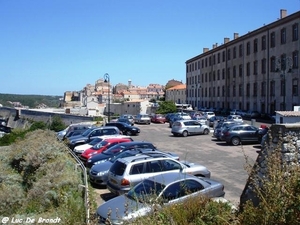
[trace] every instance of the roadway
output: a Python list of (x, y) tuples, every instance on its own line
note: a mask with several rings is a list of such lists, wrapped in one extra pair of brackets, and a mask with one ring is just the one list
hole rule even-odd
[[(180, 157), (180, 159), (204, 165), (211, 171), (211, 178), (221, 182), (225, 187), (225, 198), (238, 205), (240, 200), (240, 196), (245, 186), (248, 177), (247, 166), (250, 170), (257, 157), (261, 146), (258, 144), (249, 144), (237, 146), (232, 146), (228, 145), (224, 142), (218, 141), (212, 137), (212, 132), (208, 135), (202, 135), (183, 137), (174, 137), (171, 132), (171, 128), (168, 127), (168, 124), (152, 124), (150, 125), (134, 125), (141, 129), (141, 132), (139, 136), (133, 136), (132, 139), (139, 141), (147, 141), (151, 142), (159, 149), (163, 151), (177, 153)], [(106, 189), (102, 187), (94, 187), (98, 194), (97, 201), (98, 205), (112, 197)], [(255, 126), (259, 127), (261, 123), (253, 122)]]

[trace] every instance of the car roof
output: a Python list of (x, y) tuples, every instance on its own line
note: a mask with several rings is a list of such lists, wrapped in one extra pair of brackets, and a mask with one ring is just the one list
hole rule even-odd
[(110, 142), (108, 143), (116, 142), (122, 140), (120, 141), (125, 142), (129, 140), (133, 140), (129, 137), (127, 138), (108, 138), (102, 141)]
[(155, 158), (156, 159), (163, 159), (167, 158), (172, 159), (172, 157), (170, 157), (163, 155), (162, 154), (158, 152), (157, 155), (153, 154), (149, 155), (147, 155), (147, 152), (142, 152), (140, 155), (130, 156), (131, 157), (121, 158), (117, 160), (122, 161), (127, 164), (133, 162), (137, 161), (139, 162), (145, 160), (151, 160)]
[(184, 180), (188, 178), (197, 179), (195, 176), (185, 173), (175, 172), (167, 172), (169, 173), (164, 173), (149, 177), (149, 178), (146, 179), (149, 180), (167, 185), (174, 182), (175, 181)]

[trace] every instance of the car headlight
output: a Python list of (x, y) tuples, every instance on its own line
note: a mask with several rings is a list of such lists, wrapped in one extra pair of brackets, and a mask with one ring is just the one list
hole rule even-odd
[(101, 161), (97, 161), (93, 164), (98, 164), (106, 162), (108, 160), (99, 160)]
[(97, 173), (97, 176), (102, 176), (108, 173), (109, 170), (105, 170), (107, 171), (102, 171)]

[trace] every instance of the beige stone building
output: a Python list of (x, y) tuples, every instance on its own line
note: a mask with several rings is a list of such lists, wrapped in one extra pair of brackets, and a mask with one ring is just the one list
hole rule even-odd
[(231, 41), (229, 38), (224, 38), (224, 43), (218, 46), (218, 44), (213, 44), (212, 49), (204, 48), (203, 53), (186, 61), (186, 75), (187, 103), (191, 104), (195, 107), (205, 107), (226, 108), (248, 110), (256, 110), (262, 113), (273, 113), (279, 110), (292, 110), (294, 105), (299, 105), (299, 87), (298, 89), (300, 75), (299, 64), (299, 52), (300, 46), (299, 33), (300, 11), (287, 16), (287, 10), (280, 10), (280, 18), (272, 23), (261, 27), (242, 36), (235, 32)]
[(182, 103), (186, 103), (186, 85), (184, 84), (181, 84), (174, 86), (170, 88), (166, 89), (166, 93), (165, 100), (168, 101), (174, 101), (172, 102), (180, 104)]

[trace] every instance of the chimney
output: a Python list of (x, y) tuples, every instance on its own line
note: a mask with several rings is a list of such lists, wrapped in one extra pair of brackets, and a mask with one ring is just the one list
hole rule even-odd
[(214, 43), (216, 44), (213, 44), (213, 49), (217, 48), (218, 47), (218, 43)]
[(230, 40), (229, 38), (224, 38), (224, 44), (228, 43)]
[(287, 10), (283, 9), (281, 9), (280, 12), (280, 19), (285, 18), (287, 15)]
[(238, 38), (239, 36), (239, 34), (238, 33), (234, 33), (234, 40)]
[(209, 48), (203, 48), (203, 53), (210, 51), (209, 50)]

